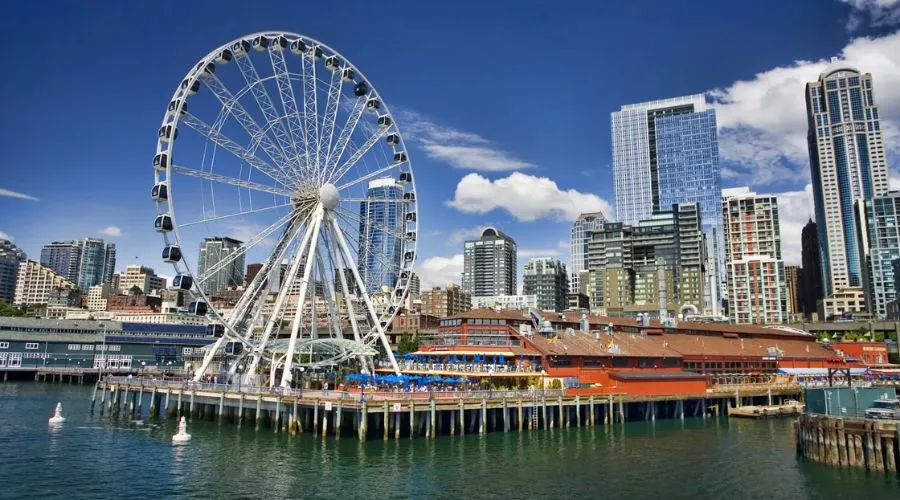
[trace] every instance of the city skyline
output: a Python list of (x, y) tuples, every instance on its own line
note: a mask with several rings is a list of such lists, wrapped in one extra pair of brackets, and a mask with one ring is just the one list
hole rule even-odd
[[(805, 145), (805, 118), (799, 96), (806, 81), (813, 81), (834, 54), (863, 71), (874, 75), (889, 161), (897, 147), (889, 140), (900, 112), (896, 65), (900, 36), (892, 27), (865, 25), (849, 33), (842, 25), (854, 16), (867, 13), (834, 1), (817, 9), (823, 18), (812, 26), (776, 43), (755, 35), (756, 46), (728, 64), (707, 68), (685, 56), (681, 46), (679, 55), (651, 70), (658, 73), (680, 68), (677, 79), (651, 79), (647, 70), (633, 69), (622, 79), (604, 87), (600, 100), (590, 108), (599, 127), (585, 127), (577, 120), (555, 134), (525, 106), (508, 118), (501, 110), (506, 100), (476, 78), (465, 78), (470, 85), (451, 106), (427, 98), (387, 69), (379, 51), (360, 47), (359, 38), (316, 23), (294, 29), (314, 34), (346, 53), (365, 69), (396, 109), (400, 127), (416, 138), (411, 153), (417, 176), (423, 223), (417, 267), (424, 288), (458, 280), (463, 267), (461, 243), (484, 225), (493, 224), (519, 241), (519, 268), (532, 256), (552, 256), (569, 264), (569, 230), (579, 212), (601, 210), (611, 218), (611, 150), (602, 117), (628, 103), (701, 93), (717, 114), (724, 188), (748, 184), (755, 190), (779, 196), (786, 263), (800, 263), (800, 229), (812, 213)], [(162, 275), (172, 275), (159, 258), (162, 243), (149, 227), (150, 211), (129, 201), (145, 195), (148, 173), (139, 170), (102, 182), (103, 203), (80, 208), (78, 220), (62, 222), (55, 183), (88, 192), (93, 188), (54, 170), (60, 163), (45, 151), (31, 151), (30, 167), (15, 184), (3, 184), (0, 207), (13, 211), (29, 210), (33, 217), (6, 221), (0, 230), (34, 259), (41, 244), (56, 240), (101, 236), (118, 245), (120, 268), (135, 262), (157, 268)], [(123, 130), (113, 136), (126, 139), (113, 149), (94, 146), (102, 154), (90, 168), (93, 174), (109, 177), (114, 165), (135, 165), (144, 160), (151, 140), (145, 131), (158, 121), (171, 89), (194, 61), (211, 47), (248, 29), (232, 24), (173, 41), (184, 48), (139, 89), (147, 102), (134, 104), (132, 92), (110, 95), (110, 106), (131, 115), (123, 127), (118, 119), (103, 120)], [(717, 33), (723, 44), (773, 22), (790, 23), (806, 16), (808, 8), (787, 5), (782, 19), (774, 21), (745, 6), (728, 15), (743, 17), (747, 25), (731, 34)], [(411, 56), (422, 50), (432, 52), (448, 68), (460, 63), (433, 42), (417, 49), (400, 37), (390, 41), (394, 51)], [(512, 40), (524, 35), (528, 19), (550, 13), (529, 6), (509, 19)], [(153, 22), (155, 14), (137, 11), (120, 20), (139, 34), (135, 43), (151, 43), (140, 38), (142, 23)], [(613, 56), (609, 63), (620, 68), (649, 49), (644, 45)], [(233, 237), (244, 239), (253, 231), (252, 220), (235, 225)], [(62, 104), (52, 95), (29, 115), (38, 115)], [(80, 28), (68, 25), (79, 13), (59, 12), (68, 21), (58, 29), (70, 33)], [(575, 44), (573, 57), (592, 61), (591, 54)], [(542, 139), (546, 137), (566, 145), (564, 156)], [(578, 105), (567, 98), (557, 112), (568, 113)], [(501, 14), (491, 7), (484, 12), (484, 23)], [(12, 164), (26, 164), (26, 160), (11, 152), (7, 160)], [(534, 128), (541, 141), (516, 125), (520, 122)], [(587, 8), (585, 19), (597, 19), (600, 9)], [(89, 81), (69, 68), (62, 67), (82, 84)], [(28, 143), (14, 132), (3, 140)], [(507, 68), (525, 63), (515, 53)], [(617, 12), (622, 20), (636, 19), (635, 13)], [(108, 123), (101, 123), (101, 137), (111, 134)], [(468, 61), (474, 71), (482, 71), (481, 61)], [(576, 29), (572, 35), (586, 40), (587, 32)], [(54, 183), (38, 182), (36, 175), (54, 179)], [(65, 118), (57, 125), (75, 131)], [(100, 74), (109, 61), (102, 61), (95, 74)], [(414, 9), (401, 17), (424, 14)], [(581, 90), (572, 93), (574, 99), (587, 93)], [(647, 22), (662, 24), (655, 16)], [(497, 50), (487, 43), (484, 50)]]

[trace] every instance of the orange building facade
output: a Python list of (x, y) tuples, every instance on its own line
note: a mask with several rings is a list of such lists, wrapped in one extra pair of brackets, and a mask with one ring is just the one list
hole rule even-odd
[(643, 325), (634, 319), (592, 316), (584, 318), (575, 313), (542, 313), (533, 316), (526, 311), (479, 309), (442, 319), (438, 334), (424, 340), (417, 355), (426, 362), (428, 371), (473, 371), (479, 377), (487, 373), (492, 377), (540, 377), (545, 380), (562, 380), (570, 394), (626, 393), (639, 395), (703, 394), (713, 381), (730, 377), (745, 380), (769, 378), (783, 369), (809, 368), (820, 369), (859, 366), (842, 353), (818, 343), (813, 335), (802, 332), (747, 325), (683, 322), (666, 326), (652, 320)]

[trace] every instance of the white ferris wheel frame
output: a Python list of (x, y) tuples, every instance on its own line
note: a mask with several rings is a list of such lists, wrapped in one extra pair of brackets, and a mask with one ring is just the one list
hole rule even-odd
[[(209, 316), (224, 327), (224, 334), (206, 351), (202, 365), (195, 370), (194, 378), (199, 381), (227, 341), (243, 344), (241, 359), (249, 358), (240, 376), (253, 376), (268, 352), (276, 320), (283, 312), (285, 298), (297, 282), (301, 256), (306, 255), (288, 346), (283, 356), (281, 386), (290, 386), (293, 367), (301, 342), (311, 350), (324, 340), (317, 338), (316, 296), (310, 299), (309, 339), (302, 339), (301, 330), (310, 277), (316, 265), (323, 272), (324, 251), (331, 257), (340, 284), (354, 340), (345, 339), (340, 327), (340, 312), (333, 284), (325, 276), (325, 301), (333, 338), (329, 348), (339, 353), (336, 358), (345, 359), (370, 357), (373, 345), (380, 341), (395, 373), (401, 373), (384, 332), (408, 295), (417, 252), (418, 210), (414, 176), (402, 136), (390, 110), (365, 75), (338, 51), (308, 36), (293, 33), (268, 31), (246, 35), (219, 46), (200, 60), (176, 88), (162, 122), (155, 158), (166, 155), (165, 169), (154, 168), (155, 185), (166, 187), (167, 199), (156, 200), (157, 217), (169, 216), (173, 228), (161, 232), (166, 247), (185, 248), (179, 230), (195, 222), (178, 225), (173, 197), (173, 173), (289, 197), (289, 214), (244, 244), (242, 254), (283, 227), (284, 232), (229, 316), (216, 311), (200, 285), (201, 277), (192, 272), (185, 254), (172, 264), (177, 274), (192, 277), (193, 287), (187, 292), (209, 306)], [(389, 304), (381, 314), (376, 310), (337, 218), (352, 215), (346, 210), (341, 213), (331, 195), (339, 196), (341, 190), (401, 168), (413, 196), (397, 201), (406, 205), (398, 238), (401, 250), (396, 283), (389, 296)], [(178, 125), (183, 123), (213, 144), (275, 181), (271, 186), (179, 166), (173, 154)], [(186, 112), (186, 104), (197, 85), (204, 85), (221, 102), (218, 123), (231, 116), (245, 128), (253, 143), (247, 148), (221, 134), (222, 122), (210, 126)], [(348, 68), (359, 76), (352, 83), (365, 82), (368, 93), (358, 96), (349, 120), (335, 139), (335, 128), (343, 80), (336, 76)], [(348, 181), (345, 177), (372, 147), (389, 134), (395, 135), (394, 162)], [(273, 310), (259, 339), (249, 334), (261, 318), (267, 292), (264, 284), (268, 275), (288, 257), (292, 244), (296, 243), (286, 279), (281, 283)], [(377, 118), (388, 117), (388, 126), (377, 128), (362, 145), (353, 151), (349, 142), (370, 100), (378, 100)], [(324, 114), (318, 111), (316, 60), (336, 56), (340, 66), (333, 69)], [(238, 66), (247, 84), (234, 95), (215, 75), (214, 64), (223, 62), (224, 52), (231, 52), (231, 63)], [(274, 75), (261, 80), (251, 60), (249, 51), (268, 52)], [(239, 99), (251, 91), (267, 123), (262, 128), (243, 107)], [(276, 79), (284, 113), (279, 113), (262, 81)], [(318, 199), (294, 202), (297, 186), (318, 188)], [(301, 74), (288, 70), (286, 54), (300, 58)], [(302, 79), (303, 103), (297, 102), (292, 81)], [(346, 269), (350, 268), (358, 296), (349, 293)], [(354, 303), (364, 306), (363, 326), (359, 324)], [(261, 37), (269, 41), (260, 51), (250, 44)], [(284, 44), (302, 41), (299, 54)], [(234, 376), (239, 364), (237, 359), (232, 362), (228, 373)], [(203, 274), (208, 278), (215, 270), (215, 265)], [(343, 198), (349, 202), (374, 200)], [(167, 126), (171, 137), (162, 137)], [(286, 152), (296, 153), (293, 159), (287, 157)], [(242, 331), (249, 319), (250, 330)], [(402, 161), (397, 161), (397, 152), (402, 153)], [(261, 159), (260, 148), (268, 159)], [(268, 383), (275, 385), (274, 375)]]

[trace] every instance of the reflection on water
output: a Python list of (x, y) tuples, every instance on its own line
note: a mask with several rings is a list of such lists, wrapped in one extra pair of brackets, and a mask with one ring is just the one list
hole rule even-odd
[[(191, 426), (191, 443), (173, 447), (170, 437), (177, 431), (175, 421), (113, 419), (89, 414), (90, 387), (27, 384), (0, 384), (0, 442), (15, 453), (0, 453), (0, 478), (3, 498), (46, 496), (113, 498), (132, 494), (150, 498), (182, 497), (253, 498), (313, 497), (326, 498), (368, 497), (461, 498), (497, 497), (648, 498), (896, 498), (900, 490), (896, 476), (877, 475), (857, 470), (838, 470), (798, 461), (795, 455), (790, 420), (696, 420), (631, 423), (623, 426), (466, 436), (391, 440), (373, 439), (365, 443), (349, 438), (321, 440), (308, 434), (292, 436), (263, 429), (194, 421)], [(66, 406), (67, 423), (48, 429), (45, 413), (58, 399)]]

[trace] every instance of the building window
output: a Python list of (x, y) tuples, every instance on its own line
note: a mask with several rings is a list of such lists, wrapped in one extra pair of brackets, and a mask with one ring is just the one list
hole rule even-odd
[(25, 345), (25, 349), (28, 350), (34, 350), (38, 349), (39, 345), (38, 343), (26, 343)]
[(193, 348), (185, 347), (182, 352), (183, 355), (189, 355), (193, 353)]
[(91, 344), (83, 344), (81, 347), (82, 350), (86, 351), (90, 351), (94, 350), (94, 346)]
[(81, 346), (80, 344), (69, 344), (68, 346), (68, 350), (72, 351), (76, 351), (80, 350)]

